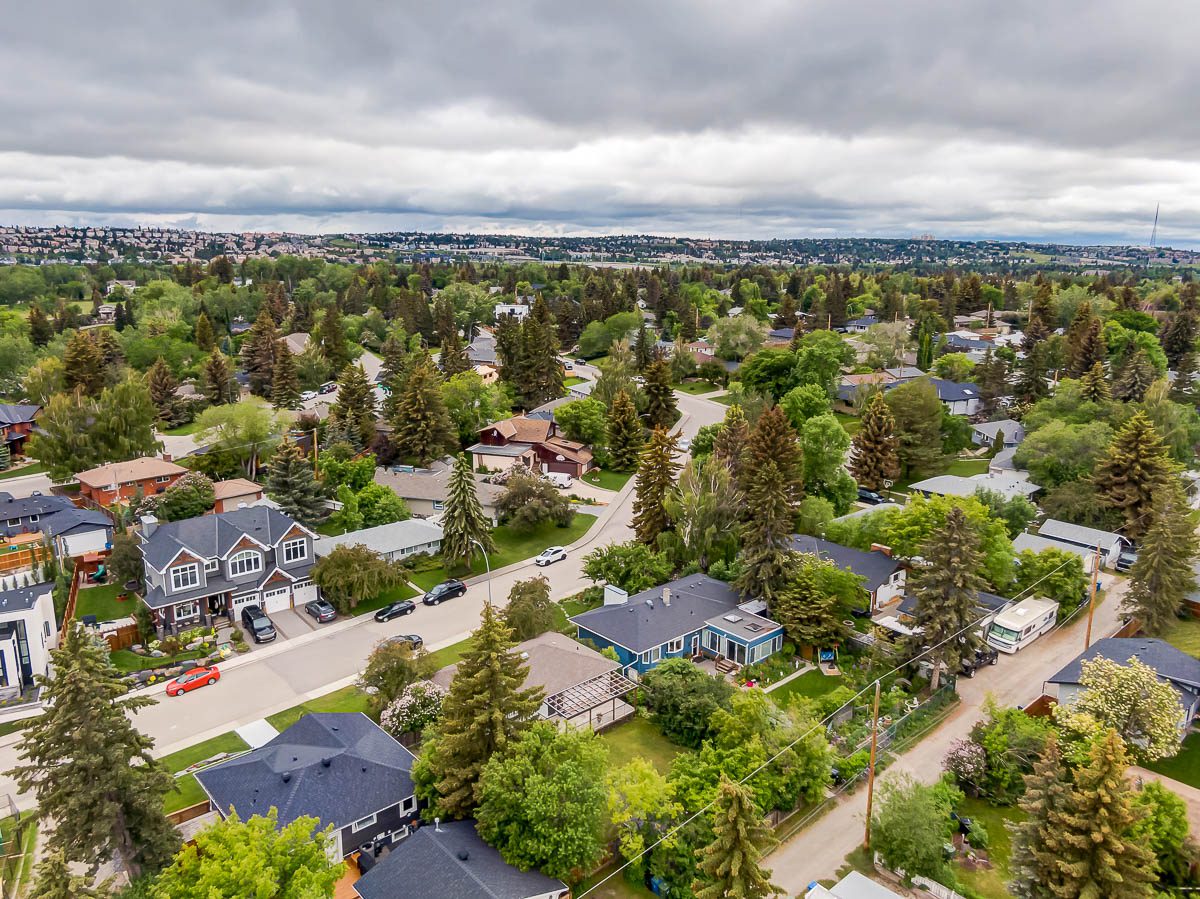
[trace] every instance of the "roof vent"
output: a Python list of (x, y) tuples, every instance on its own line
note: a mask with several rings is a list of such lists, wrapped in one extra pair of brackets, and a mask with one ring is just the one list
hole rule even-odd
[(742, 621), (742, 617), (734, 614), (726, 614), (722, 619), (726, 621), (732, 623), (736, 623)]
[(330, 757), (323, 757), (321, 760), (322, 767), (327, 768), (331, 767), (331, 761), (332, 761)]
[(290, 782), (292, 776), (290, 772), (284, 772), (282, 775), (282, 782), (286, 784)]
[(459, 861), (465, 862), (469, 860), (469, 852), (465, 850), (461, 850), (456, 854)]

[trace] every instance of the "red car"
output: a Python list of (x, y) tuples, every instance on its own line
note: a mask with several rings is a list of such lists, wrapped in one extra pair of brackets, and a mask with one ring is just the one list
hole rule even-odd
[(179, 677), (169, 682), (166, 687), (166, 694), (171, 697), (178, 696), (203, 686), (215, 684), (220, 678), (220, 672), (216, 666), (198, 667), (186, 672)]

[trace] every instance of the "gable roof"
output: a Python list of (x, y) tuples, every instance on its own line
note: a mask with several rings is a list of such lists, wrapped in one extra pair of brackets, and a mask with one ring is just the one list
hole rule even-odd
[[(976, 607), (978, 611), (986, 613), (997, 613), (1013, 602), (1012, 600), (1002, 596), (979, 590), (976, 594)], [(897, 607), (898, 612), (911, 616), (915, 613), (917, 602), (916, 597), (906, 593)]]
[[(431, 469), (415, 469), (411, 471), (394, 471), (390, 469), (377, 469), (374, 478), (375, 483), (392, 488), (401, 498), (434, 501), (445, 501), (451, 468), (441, 463), (435, 463)], [(493, 507), (505, 488), (499, 485), (490, 484), (482, 480), (482, 476), (476, 475), (476, 492), (482, 507)]]
[(184, 474), (187, 470), (183, 466), (155, 457), (142, 457), (121, 462), (109, 463), (77, 474), (76, 479), (81, 483), (93, 488), (101, 488), (145, 479)]
[(1058, 684), (1079, 684), (1082, 671), (1082, 662), (1102, 658), (1123, 664), (1134, 658), (1154, 669), (1160, 677), (1188, 690), (1194, 694), (1200, 691), (1200, 661), (1162, 640), (1142, 637), (1134, 638), (1110, 638), (1099, 639), (1087, 650), (1079, 655), (1050, 678), (1047, 682)]
[[(551, 631), (516, 645), (513, 651), (522, 657), (529, 670), (524, 683), (525, 687), (540, 687), (548, 698), (571, 687), (618, 668), (619, 664), (563, 634)], [(458, 662), (439, 670), (431, 679), (447, 689), (458, 667)]]
[(1123, 536), (1110, 532), (1053, 519), (1047, 519), (1039, 529), (1039, 534), (1061, 542), (1070, 543), (1082, 547), (1092, 549), (1099, 546), (1101, 550), (1110, 550), (1115, 544), (1129, 543)]
[(0, 404), (0, 425), (9, 425), (32, 422), (42, 407), (35, 404)]
[(113, 526), (112, 520), (106, 515), (96, 510), (71, 508), (61, 511), (52, 513), (43, 520), (41, 530), (52, 537), (62, 535), (78, 528), (85, 528), (91, 530), (99, 528), (111, 530)]
[(972, 399), (977, 399), (981, 396), (977, 384), (967, 382), (955, 382), (931, 376), (930, 381), (937, 391), (939, 399), (944, 402), (968, 401)]
[(362, 713), (310, 713), (261, 747), (196, 773), (196, 777), (223, 816), (234, 807), (242, 819), (277, 808), (280, 828), (302, 816), (312, 816), (340, 828), (413, 795), (410, 771), (415, 756)]
[(214, 482), (213, 486), (215, 501), (219, 502), (244, 496), (253, 495), (260, 495), (264, 492), (262, 486), (245, 478), (236, 478)]
[(566, 891), (566, 885), (537, 871), (522, 871), (506, 863), (497, 850), (486, 844), (478, 835), (474, 820), (462, 820), (421, 827), (405, 839), (393, 845), (388, 855), (353, 885), (361, 899), (523, 899)]
[(246, 508), (167, 523), (159, 523), (149, 537), (144, 537), (140, 545), (145, 559), (155, 569), (162, 570), (183, 548), (204, 559), (218, 558), (224, 555), (243, 538), (248, 536), (259, 544), (272, 546), (293, 528), (300, 527), (293, 519), (282, 512), (266, 506), (250, 506)]
[(1018, 443), (1024, 440), (1025, 432), (1022, 423), (1009, 419), (1001, 419), (1001, 420), (976, 424), (972, 426), (973, 430), (991, 440), (995, 439), (997, 433), (1004, 433), (1004, 440), (1011, 440)]
[(493, 429), (507, 440), (515, 442), (530, 443), (544, 442), (550, 438), (553, 427), (551, 422), (541, 418), (533, 419), (520, 414), (505, 420), (494, 422), (481, 429), (480, 434)]
[(442, 540), (443, 528), (435, 523), (419, 519), (407, 519), (331, 537), (319, 537), (314, 544), (314, 550), (318, 556), (326, 555), (339, 546), (361, 545), (378, 554), (386, 554)]
[(799, 534), (791, 536), (790, 547), (798, 552), (807, 553), (849, 571), (862, 578), (864, 588), (869, 592), (873, 592), (888, 581), (902, 566), (899, 561), (880, 551), (865, 551), (845, 546), (819, 538)]
[(45, 516), (75, 509), (74, 504), (65, 497), (49, 494), (34, 496), (15, 498), (8, 492), (0, 492), (0, 522), (28, 517), (32, 515)]
[(1051, 538), (1038, 534), (1030, 534), (1023, 531), (1014, 538), (1012, 544), (1014, 552), (1018, 553), (1027, 550), (1037, 553), (1051, 549), (1069, 553), (1079, 556), (1084, 563), (1085, 571), (1089, 570), (1094, 560), (1092, 551), (1084, 547)]

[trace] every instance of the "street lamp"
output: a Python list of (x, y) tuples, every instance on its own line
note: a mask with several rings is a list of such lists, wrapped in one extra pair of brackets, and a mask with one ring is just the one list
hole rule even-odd
[(487, 575), (487, 581), (488, 603), (492, 606), (492, 587), (490, 573), (490, 561), (486, 550), (482, 543), (477, 539), (471, 538), (470, 542), (479, 548), (484, 557)]

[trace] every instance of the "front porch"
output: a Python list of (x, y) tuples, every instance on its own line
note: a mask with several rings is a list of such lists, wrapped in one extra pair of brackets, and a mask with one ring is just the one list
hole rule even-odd
[(207, 596), (175, 603), (152, 610), (157, 630), (163, 637), (196, 627), (236, 627), (236, 622), (233, 615), (231, 595), (228, 591)]

